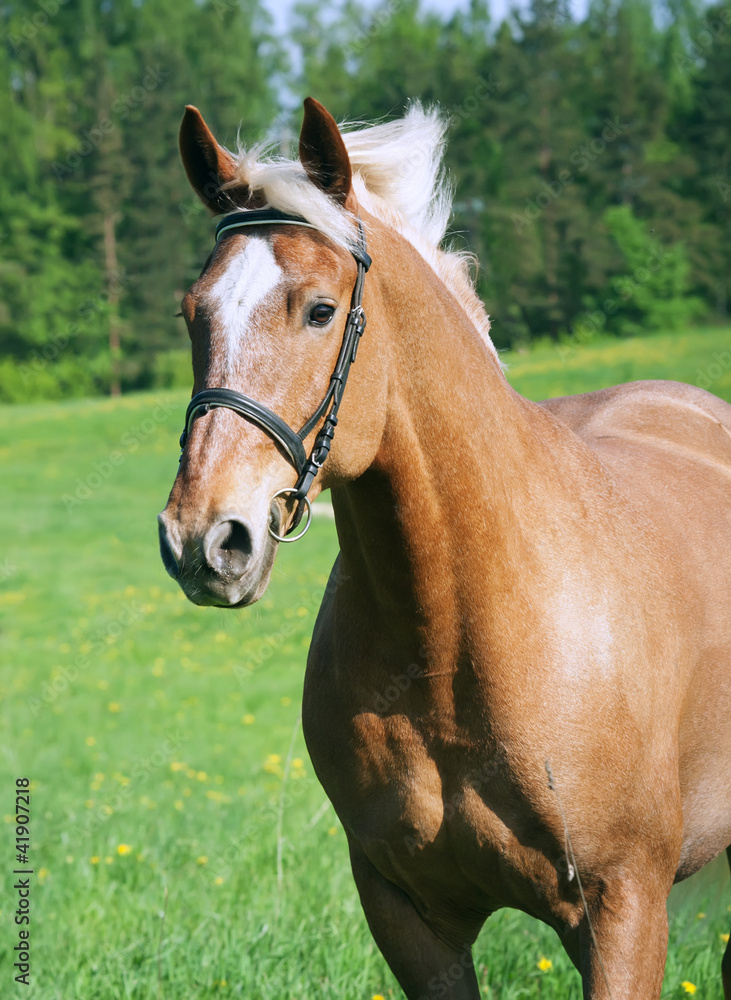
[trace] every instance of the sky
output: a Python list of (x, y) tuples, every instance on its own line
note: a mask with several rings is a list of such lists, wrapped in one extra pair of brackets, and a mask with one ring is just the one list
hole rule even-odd
[[(276, 28), (283, 33), (289, 26), (289, 19), (296, 0), (263, 0), (264, 6), (270, 11), (274, 18)], [(449, 15), (458, 10), (467, 10), (469, 6), (469, 0), (422, 0), (422, 9), (434, 11)], [(493, 24), (499, 24), (513, 6), (526, 6), (525, 0), (490, 0), (490, 5), (491, 20)], [(587, 6), (587, 0), (570, 0), (570, 6), (573, 12), (583, 14)], [(378, 7), (378, 0), (366, 0), (369, 6)]]
[[(296, 0), (264, 0), (264, 5), (273, 15), (277, 29), (283, 31), (287, 29), (289, 16)], [(438, 11), (449, 14), (457, 10), (469, 8), (469, 0), (422, 0), (422, 6), (426, 9)], [(491, 11), (495, 11), (496, 19), (500, 21), (499, 13), (507, 9), (506, 0), (492, 0)], [(368, 5), (376, 7), (378, 3), (373, 0)]]
[[(272, 15), (276, 32), (284, 34), (289, 28), (293, 8), (298, 0), (262, 0), (263, 5)], [(465, 11), (469, 9), (470, 0), (421, 0), (422, 9), (441, 13), (448, 16), (459, 10)], [(489, 6), (492, 24), (497, 27), (513, 7), (526, 7), (529, 0), (490, 0)], [(588, 7), (588, 0), (569, 0), (569, 6), (575, 16), (583, 17)], [(281, 98), (285, 106), (296, 106), (300, 102), (285, 86), (281, 94)], [(385, 0), (364, 0), (365, 4), (373, 9), (380, 6)], [(293, 46), (289, 48), (294, 67), (298, 66), (298, 56)], [(322, 8), (333, 7), (333, 0), (322, 0)]]

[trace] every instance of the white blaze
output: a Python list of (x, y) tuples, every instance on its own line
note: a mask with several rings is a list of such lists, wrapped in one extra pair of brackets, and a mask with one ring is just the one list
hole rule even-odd
[(218, 279), (209, 294), (209, 303), (217, 318), (217, 325), (222, 341), (225, 374), (229, 375), (235, 372), (248, 324), (253, 313), (280, 281), (283, 272), (276, 262), (270, 245), (264, 238), (252, 237), (248, 241), (243, 251), (232, 258), (226, 270)]

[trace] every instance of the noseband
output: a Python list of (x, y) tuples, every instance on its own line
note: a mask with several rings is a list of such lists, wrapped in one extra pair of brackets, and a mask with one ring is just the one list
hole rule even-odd
[[(243, 394), (224, 388), (207, 388), (193, 396), (186, 411), (185, 428), (180, 439), (180, 447), (184, 449), (194, 418), (215, 408), (229, 408), (267, 433), (278, 445), (298, 474), (295, 486), (278, 490), (271, 499), (288, 495), (299, 501), (292, 522), (285, 536), (279, 535), (269, 526), (269, 534), (279, 542), (292, 542), (305, 535), (311, 521), (311, 506), (307, 495), (318, 472), (328, 456), (337, 423), (337, 415), (350, 368), (356, 357), (358, 345), (366, 324), (362, 303), (364, 280), (371, 263), (362, 226), (358, 219), (359, 246), (350, 250), (357, 264), (357, 275), (339, 354), (326, 394), (314, 413), (297, 432), (268, 407)], [(263, 224), (294, 225), (318, 229), (302, 217), (286, 214), (273, 209), (237, 211), (224, 216), (216, 227), (216, 244), (226, 232)], [(324, 421), (308, 457), (303, 443), (323, 416)], [(308, 512), (308, 519), (304, 529), (294, 537), (288, 537), (299, 525), (306, 507)]]

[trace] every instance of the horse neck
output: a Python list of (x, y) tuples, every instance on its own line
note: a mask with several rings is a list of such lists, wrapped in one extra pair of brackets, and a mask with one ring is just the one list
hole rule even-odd
[(346, 615), (362, 621), (364, 633), (377, 632), (389, 646), (412, 658), (417, 649), (442, 650), (429, 659), (454, 663), (456, 651), (465, 646), (464, 621), (478, 614), (489, 623), (492, 601), (502, 599), (514, 572), (516, 540), (542, 530), (540, 512), (549, 514), (553, 495), (561, 489), (560, 453), (573, 450), (544, 410), (518, 396), (507, 383), (498, 363), (458, 302), (414, 251), (408, 267), (391, 266), (380, 280), (381, 304), (368, 318), (379, 340), (378, 353), (389, 366), (389, 400), (384, 436), (373, 464), (361, 478), (332, 492), (341, 549), (340, 571)]

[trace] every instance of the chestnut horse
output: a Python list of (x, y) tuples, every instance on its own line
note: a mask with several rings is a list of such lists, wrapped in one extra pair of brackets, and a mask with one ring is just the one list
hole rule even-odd
[[(504, 377), (462, 255), (439, 249), (451, 203), (439, 168), (445, 125), (416, 104), (402, 120), (342, 134), (325, 108), (307, 99), (298, 160), (268, 159), (260, 149), (232, 154), (217, 143), (196, 108), (187, 108), (179, 136), (183, 162), (193, 188), (213, 213), (228, 213), (213, 252), (182, 302), (192, 342), (194, 385), (179, 473), (159, 525), (165, 565), (194, 604), (242, 608), (265, 592), (278, 545), (319, 491), (331, 488), (340, 550), (315, 627), (304, 685), (303, 727), (313, 765), (347, 833), (353, 873), (371, 932), (408, 998), (479, 998), (470, 949), (487, 917), (503, 905), (518, 908), (553, 926), (581, 976), (584, 997), (601, 1000), (649, 1000), (660, 997), (668, 935), (666, 900), (670, 889), (731, 845), (731, 407), (705, 391), (678, 383), (646, 381), (537, 404), (518, 396)], [(725, 998), (731, 1000), (731, 950), (722, 967)]]

